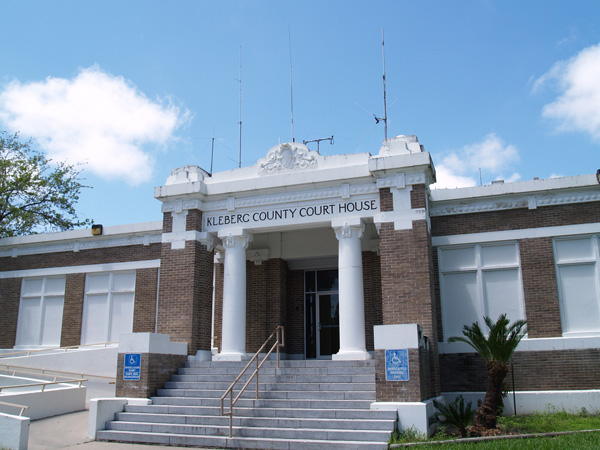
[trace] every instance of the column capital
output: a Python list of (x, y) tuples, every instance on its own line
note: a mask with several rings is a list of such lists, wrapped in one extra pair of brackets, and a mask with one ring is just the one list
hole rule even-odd
[(332, 227), (335, 231), (336, 237), (339, 240), (346, 238), (357, 238), (359, 239), (364, 235), (365, 225), (362, 219), (347, 219), (345, 220), (338, 220), (332, 221)]
[(240, 246), (247, 250), (249, 243), (253, 241), (253, 234), (245, 230), (237, 230), (235, 231), (229, 231), (219, 232), (217, 236), (222, 239), (223, 245), (226, 249), (235, 247)]

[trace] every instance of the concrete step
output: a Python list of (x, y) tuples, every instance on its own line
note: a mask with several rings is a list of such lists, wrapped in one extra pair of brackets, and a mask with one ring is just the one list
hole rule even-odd
[[(258, 409), (252, 408), (242, 408), (234, 406), (235, 416), (242, 417), (270, 417), (293, 418), (317, 418), (325, 420), (336, 419), (342, 419), (347, 420), (368, 418), (375, 420), (395, 420), (397, 415), (395, 411), (372, 410), (358, 409), (329, 409), (325, 408), (319, 409), (300, 408), (291, 410), (289, 409), (265, 408)], [(195, 415), (199, 416), (216, 416), (220, 415), (220, 407), (203, 406), (169, 405), (127, 405), (124, 412), (155, 414)]]
[[(258, 408), (305, 408), (328, 409), (369, 409), (373, 400), (337, 400), (315, 399), (266, 399), (260, 398), (257, 400), (249, 398), (240, 398), (236, 404), (236, 407)], [(201, 406), (220, 406), (220, 398), (175, 397), (151, 397), (152, 403), (156, 405)]]
[(198, 447), (208, 447), (250, 449), (297, 450), (383, 450), (387, 449), (387, 442), (339, 441), (308, 439), (301, 440), (252, 438), (236, 437), (232, 438), (224, 437), (182, 435), (163, 433), (131, 432), (126, 432), (105, 430), (98, 432), (98, 440), (125, 442), (131, 442), (177, 446)]
[[(323, 367), (327, 368), (336, 367), (364, 367), (375, 368), (375, 360), (354, 361), (334, 360), (280, 360), (279, 368), (297, 368), (301, 367), (316, 368)], [(238, 373), (249, 363), (246, 361), (187, 361), (185, 367), (196, 368), (216, 369), (227, 368), (235, 368), (239, 369)], [(263, 368), (277, 368), (276, 360), (270, 360), (264, 363)], [(256, 365), (253, 361), (252, 365)]]
[[(353, 419), (331, 419), (326, 420), (311, 418), (294, 418), (238, 416), (236, 411), (232, 424), (237, 427), (276, 427), (302, 429), (312, 428), (362, 430), (381, 430), (391, 432), (395, 424), (395, 417), (388, 419), (371, 419), (367, 418)], [(115, 419), (119, 421), (133, 422), (162, 423), (197, 425), (229, 426), (229, 418), (225, 416), (203, 416), (195, 415), (136, 413), (125, 412), (117, 413)]]
[[(333, 400), (366, 400), (375, 401), (375, 393), (368, 391), (317, 391), (299, 390), (289, 391), (275, 390), (271, 391), (259, 390), (258, 399), (310, 399)], [(220, 399), (225, 390), (174, 389), (170, 388), (168, 389), (158, 389), (157, 396), (164, 397), (188, 397)], [(241, 398), (252, 399), (256, 398), (256, 391), (254, 386), (250, 386), (243, 393)], [(234, 397), (238, 395), (239, 390), (234, 390)]]
[[(276, 374), (263, 373), (262, 370), (259, 375), (261, 381), (267, 383), (281, 382), (304, 383), (315, 382), (316, 375), (304, 374), (297, 375), (284, 373)], [(231, 384), (237, 376), (217, 375), (205, 373), (194, 373), (192, 369), (184, 368), (179, 370), (178, 376), (187, 376), (181, 381), (204, 382), (214, 382), (216, 376), (221, 381)], [(369, 383), (375, 381), (375, 374), (360, 373), (358, 374), (347, 374), (329, 375), (317, 378), (323, 382), (360, 383)], [(249, 378), (250, 374), (240, 379), (245, 381)]]
[[(259, 379), (259, 390), (264, 391), (270, 390), (277, 391), (307, 390), (312, 391), (347, 391), (351, 390), (358, 391), (375, 391), (375, 382), (359, 383), (337, 383), (328, 381), (322, 382), (318, 380), (308, 383), (286, 383), (282, 382), (276, 383), (264, 383), (261, 376)], [(171, 381), (165, 382), (164, 389), (189, 389), (212, 390), (221, 390), (223, 392), (230, 387), (231, 383), (220, 381), (210, 381), (206, 382), (190, 381), (183, 379), (185, 375), (174, 375)], [(254, 388), (256, 384), (250, 384)]]
[[(392, 430), (363, 430), (308, 428), (303, 429), (280, 427), (264, 427), (236, 426), (233, 434), (238, 437), (303, 440), (307, 439), (330, 440), (373, 441), (382, 441), (387, 439)], [(212, 425), (206, 425), (139, 422), (113, 421), (106, 424), (106, 429), (110, 430), (130, 432), (136, 432), (210, 436), (228, 436), (229, 430), (228, 424), (220, 426)]]

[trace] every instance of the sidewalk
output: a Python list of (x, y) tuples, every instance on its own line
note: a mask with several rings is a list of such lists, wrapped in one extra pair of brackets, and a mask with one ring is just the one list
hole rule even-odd
[(92, 441), (87, 437), (88, 423), (88, 410), (32, 421), (30, 426), (28, 446), (28, 450), (52, 450), (56, 449), (79, 450), (171, 450), (177, 447), (136, 444), (128, 444), (109, 442), (100, 442)]

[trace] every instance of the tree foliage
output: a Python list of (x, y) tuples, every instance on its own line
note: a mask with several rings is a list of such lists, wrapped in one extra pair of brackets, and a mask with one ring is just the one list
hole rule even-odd
[(472, 434), (478, 435), (486, 430), (495, 428), (499, 409), (502, 402), (502, 386), (508, 371), (508, 365), (520, 341), (526, 332), (526, 320), (517, 320), (511, 324), (509, 319), (503, 313), (495, 323), (488, 317), (483, 318), (489, 330), (487, 337), (483, 332), (477, 322), (463, 327), (463, 336), (449, 338), (449, 342), (464, 342), (474, 348), (485, 361), (488, 378), (488, 384), (485, 396), (483, 401), (477, 410), (474, 417)]
[(21, 143), (18, 133), (11, 135), (5, 132), (0, 132), (0, 238), (52, 231), (62, 231), (91, 224), (88, 219), (79, 220), (75, 208), (82, 188), (87, 187), (80, 183), (79, 172), (76, 167), (63, 162), (55, 163), (31, 147), (31, 141)]

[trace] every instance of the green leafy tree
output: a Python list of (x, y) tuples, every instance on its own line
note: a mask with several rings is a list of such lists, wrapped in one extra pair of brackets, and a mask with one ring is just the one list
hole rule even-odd
[(488, 317), (483, 318), (489, 330), (488, 337), (484, 334), (477, 322), (463, 327), (463, 336), (449, 338), (449, 342), (463, 342), (474, 348), (485, 361), (488, 378), (488, 384), (484, 400), (478, 408), (473, 419), (473, 434), (479, 434), (485, 430), (496, 428), (496, 424), (499, 408), (502, 403), (502, 391), (503, 383), (509, 369), (509, 362), (519, 343), (526, 332), (526, 320), (517, 320), (511, 324), (504, 313), (495, 323)]
[(18, 133), (11, 135), (5, 132), (0, 132), (0, 238), (52, 231), (61, 231), (91, 224), (89, 220), (79, 220), (75, 208), (82, 188), (87, 187), (80, 183), (79, 172), (74, 166), (61, 162), (54, 164), (42, 154), (31, 148), (31, 141), (21, 143)]

